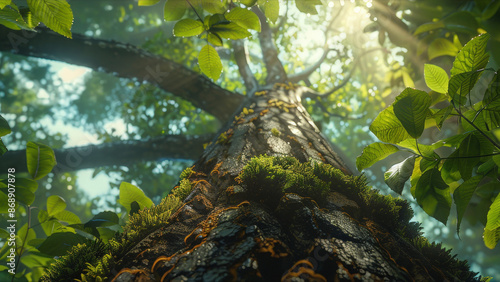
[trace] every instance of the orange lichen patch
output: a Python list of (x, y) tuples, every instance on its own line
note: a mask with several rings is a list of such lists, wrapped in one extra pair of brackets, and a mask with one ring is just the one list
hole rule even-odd
[(161, 262), (168, 261), (173, 257), (159, 256), (161, 257), (159, 257), (155, 260), (151, 269), (151, 273), (154, 273), (156, 269), (156, 265)]
[(189, 234), (185, 237), (184, 241), (187, 245), (187, 242), (192, 242), (191, 237), (194, 236), (202, 238), (206, 238), (212, 229), (216, 227), (220, 214), (228, 210), (235, 209), (239, 208), (237, 207), (239, 206), (234, 206), (222, 209), (221, 209), (215, 212), (208, 216), (205, 220), (198, 224), (198, 226)]
[(310, 142), (308, 142), (309, 147), (312, 148), (313, 146), (314, 145)]
[(317, 154), (324, 163), (328, 162), (327, 161), (319, 151)]
[(291, 140), (296, 142), (299, 143), (299, 142), (296, 137), (288, 135), (286, 137)]
[(269, 112), (269, 109), (266, 109), (262, 110), (259, 114), (260, 116), (264, 116), (265, 114)]
[(310, 281), (318, 281), (325, 282), (327, 281), (325, 277), (320, 274), (316, 273), (313, 266), (311, 262), (307, 260), (300, 260), (294, 264), (282, 278), (281, 281), (291, 281), (293, 278), (298, 277), (302, 278), (303, 280)]
[(209, 192), (209, 188), (211, 188), (211, 184), (207, 181), (205, 179), (201, 179), (201, 180), (194, 181), (192, 184), (193, 189), (199, 190), (201, 193), (206, 194)]
[(288, 256), (289, 254), (285, 252), (281, 251), (276, 248), (279, 246), (283, 246), (281, 242), (281, 241), (278, 240), (273, 238), (265, 238), (263, 241), (262, 239), (257, 237), (255, 240), (259, 247), (258, 252), (261, 253), (269, 253), (272, 258), (279, 258)]
[(147, 272), (145, 270), (139, 269), (135, 269), (125, 268), (119, 271), (117, 275), (110, 281), (113, 282), (121, 275), (121, 274), (126, 272), (127, 273), (131, 273), (129, 274), (136, 275), (138, 273), (142, 274), (143, 275), (147, 275)]
[(231, 138), (234, 132), (232, 128), (231, 128), (226, 131), (220, 134), (218, 138), (216, 143), (219, 144), (226, 144), (230, 142), (230, 138)]
[(250, 119), (249, 122), (253, 122), (257, 120), (258, 118), (259, 117), (254, 117)]
[(226, 195), (229, 196), (233, 195), (234, 193), (234, 186), (229, 186), (225, 191)]

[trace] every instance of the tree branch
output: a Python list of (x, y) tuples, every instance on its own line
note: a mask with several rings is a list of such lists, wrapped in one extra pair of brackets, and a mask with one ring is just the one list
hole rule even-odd
[(112, 73), (119, 77), (128, 78), (134, 78), (155, 84), (162, 89), (190, 102), (195, 106), (209, 113), (223, 121), (229, 118), (243, 100), (243, 96), (226, 90), (217, 85), (207, 78), (175, 62), (150, 53), (134, 46), (113, 41), (96, 39), (81, 35), (73, 34), (73, 39), (66, 38), (46, 29), (40, 28), (37, 32), (23, 31), (16, 31), (0, 26), (0, 51), (9, 52), (22, 55), (54, 60), (87, 67), (100, 71)]
[(254, 92), (258, 87), (258, 83), (249, 66), (247, 60), (247, 54), (245, 46), (244, 41), (240, 40), (236, 40), (232, 42), (233, 45), (234, 55), (238, 68), (240, 74), (243, 80), (248, 93)]
[(281, 62), (278, 57), (277, 49), (274, 43), (272, 31), (269, 25), (266, 20), (265, 16), (260, 9), (255, 6), (251, 10), (256, 13), (260, 20), (261, 24), (261, 32), (259, 33), (259, 37), (260, 45), (262, 50), (263, 60), (265, 62), (267, 73), (266, 82), (267, 86), (275, 83), (287, 81), (287, 76), (283, 66)]
[(297, 83), (303, 80), (306, 80), (315, 70), (319, 68), (324, 61), (326, 59), (329, 52), (332, 51), (326, 44), (323, 49), (323, 53), (321, 57), (317, 62), (310, 66), (306, 68), (301, 72), (294, 74), (288, 75), (288, 79), (290, 82)]
[[(54, 150), (57, 162), (53, 170), (54, 173), (81, 170), (79, 169), (95, 168), (116, 165), (124, 165), (131, 164), (143, 161), (158, 161), (166, 159), (180, 159), (195, 160), (202, 154), (203, 148), (203, 144), (211, 141), (212, 135), (191, 136), (175, 135), (167, 135), (144, 140), (126, 140), (101, 144), (67, 148)], [(12, 167), (16, 169), (16, 172), (27, 172), (26, 157), (26, 150), (18, 150), (16, 151), (9, 151), (4, 154), (0, 163), (0, 171), (7, 171), (7, 168)]]

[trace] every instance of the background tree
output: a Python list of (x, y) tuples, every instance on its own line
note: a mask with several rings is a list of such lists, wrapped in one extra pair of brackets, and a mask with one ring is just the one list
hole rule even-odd
[[(210, 85), (206, 90), (193, 89), (180, 93), (168, 88), (182, 80), (174, 78), (155, 81), (155, 64), (149, 64), (159, 58), (145, 53), (135, 53), (132, 46), (119, 46), (115, 43), (94, 41), (88, 38), (73, 38), (77, 41), (75, 48), (70, 48), (65, 41), (54, 41), (59, 39), (48, 34), (40, 34), (29, 42), (29, 46), (37, 46), (32, 40), (40, 39), (40, 46), (54, 46), (59, 45), (75, 52), (72, 56), (51, 49), (50, 59), (59, 59), (52, 56), (63, 55), (69, 62), (107, 70), (124, 77), (134, 77), (140, 80), (148, 80), (171, 92), (194, 103), (189, 104), (178, 98), (149, 86), (126, 80), (113, 80), (113, 76), (100, 77), (96, 74), (88, 78), (87, 87), (81, 99), (76, 97), (72, 98), (75, 112), (67, 111), (70, 116), (74, 114), (74, 124), (85, 124), (88, 131), (97, 133), (100, 139), (110, 142), (129, 138), (134, 139), (146, 138), (166, 134), (193, 134), (215, 133), (220, 124), (206, 112), (219, 117), (222, 121), (232, 113), (241, 100), (234, 97), (233, 108), (219, 103), (228, 99), (218, 99), (217, 93), (225, 93), (221, 89), (211, 85), (207, 79), (202, 79), (200, 85)], [(353, 159), (360, 152), (360, 148), (372, 141), (358, 141), (367, 140), (366, 127), (368, 123), (366, 119), (373, 119), (383, 107), (382, 99), (384, 95), (377, 95), (384, 87), (382, 76), (376, 77), (384, 67), (374, 59), (387, 56), (388, 65), (393, 66), (398, 57), (383, 54), (376, 45), (348, 35), (359, 32), (352, 23), (350, 27), (338, 27), (338, 23), (350, 19), (354, 22), (353, 16), (348, 11), (356, 8), (347, 3), (343, 7), (335, 1), (331, 11), (320, 11), (319, 17), (310, 17), (308, 23), (313, 26), (317, 23), (325, 22), (339, 30), (325, 28), (327, 43), (324, 53), (318, 52), (318, 62), (310, 64), (310, 68), (302, 67), (299, 56), (301, 50), (311, 46), (302, 46), (293, 38), (302, 38), (310, 29), (294, 21), (280, 20), (273, 30), (280, 46), (281, 61), (290, 62), (283, 65), (291, 81), (304, 81), (305, 85), (313, 86), (319, 94), (334, 91), (335, 95), (324, 96), (320, 99), (309, 93), (304, 102), (305, 106), (328, 135), (335, 135), (330, 139), (347, 152), (352, 154), (345, 159)], [(159, 195), (168, 191), (164, 188), (169, 177), (172, 184), (176, 180), (176, 176), (185, 164), (175, 165), (167, 161), (162, 169), (155, 163), (150, 162), (140, 165), (120, 166), (121, 174), (118, 179), (133, 180), (150, 195)], [(203, 45), (199, 43), (194, 44), (186, 39), (168, 39), (168, 30), (145, 44), (146, 49), (196, 69), (196, 49)], [(102, 1), (102, 13), (115, 14), (124, 21), (134, 20), (133, 30), (156, 30), (150, 26), (159, 25), (158, 16), (149, 16), (146, 11), (126, 5), (116, 5), (110, 6)], [(235, 82), (238, 75), (235, 66), (242, 62), (242, 56), (238, 56), (234, 62), (224, 61), (225, 66), (220, 83), (226, 90), (244, 92), (243, 83)], [(120, 33), (106, 31), (105, 25), (110, 23), (98, 23), (99, 18), (106, 18), (87, 7), (78, 8), (78, 2), (71, 3), (74, 10), (81, 11), (87, 20), (94, 18), (95, 25), (82, 33), (106, 37), (102, 34), (113, 34), (117, 39)], [(394, 67), (394, 74), (390, 80), (396, 87), (398, 80), (409, 84), (411, 75), (420, 73), (411, 69), (407, 60), (405, 64), (399, 58), (400, 67)], [(107, 132), (103, 130), (106, 124), (117, 119), (122, 115), (128, 129), (124, 134), (118, 135), (108, 128)], [(255, 55), (258, 44), (249, 42), (250, 55), (253, 70), (266, 70), (265, 63)], [(129, 61), (118, 64), (116, 60), (104, 60), (111, 50), (128, 53)], [(406, 11), (403, 5), (380, 1), (396, 16), (387, 17), (393, 21), (397, 18), (398, 10)], [(283, 18), (301, 18), (292, 3), (282, 8), (290, 6)], [(335, 125), (329, 121), (334, 117), (349, 118), (363, 116), (361, 120), (344, 120)], [(128, 70), (122, 66), (136, 65), (135, 69), (141, 71), (133, 75), (119, 72)], [(239, 47), (237, 42), (226, 42), (226, 47), (233, 47), (236, 55)], [(144, 170), (158, 172), (159, 179), (151, 179)], [(378, 70), (371, 78), (365, 75), (374, 65)], [(256, 81), (265, 84), (265, 73), (256, 75)], [(118, 101), (123, 99), (129, 100), (123, 109)], [(204, 105), (199, 103), (207, 98), (214, 102)], [(219, 48), (219, 53), (222, 58), (227, 54), (223, 48)], [(251, 89), (254, 82), (250, 78), (245, 84)], [(12, 46), (9, 42), (5, 42), (4, 48), (9, 51)], [(183, 77), (199, 77), (187, 71)], [(243, 72), (245, 66), (238, 65), (243, 77), (248, 77)], [(385, 98), (388, 103), (392, 102), (392, 97), (386, 93)], [(160, 158), (180, 158), (173, 155), (165, 155)], [(194, 112), (194, 117), (186, 118), (187, 112)], [(36, 51), (26, 51), (26, 55), (36, 55)], [(203, 100), (194, 95), (198, 93), (204, 93)], [(86, 52), (93, 52), (89, 57), (80, 56)], [(124, 165), (123, 161), (115, 157), (118, 165)], [(321, 52), (324, 42), (320, 42), (317, 47)], [(145, 148), (155, 148), (143, 141)], [(153, 65), (149, 72), (145, 69), (146, 65)], [(379, 101), (375, 105), (363, 101)], [(47, 50), (40, 49), (40, 54), (47, 54)], [(394, 43), (388, 31), (390, 41), (383, 44)], [(97, 51), (107, 46), (105, 53)], [(128, 159), (130, 163), (135, 163), (130, 155)], [(57, 158), (64, 165), (64, 158)], [(132, 33), (124, 32), (124, 36), (128, 36)], [(138, 155), (138, 159), (149, 157)], [(216, 106), (222, 106), (223, 110), (219, 110)], [(177, 166), (177, 172), (171, 168)], [(341, 68), (346, 68), (343, 75)], [(86, 117), (82, 123), (81, 116)], [(444, 9), (443, 14), (450, 10)], [(165, 41), (170, 42), (165, 47)], [(22, 53), (22, 48), (16, 51)], [(186, 142), (181, 139), (176, 142)], [(373, 15), (378, 11), (372, 10)], [(102, 84), (103, 79), (108, 83)], [(371, 55), (357, 55), (366, 53)], [(195, 159), (195, 155), (188, 158)]]

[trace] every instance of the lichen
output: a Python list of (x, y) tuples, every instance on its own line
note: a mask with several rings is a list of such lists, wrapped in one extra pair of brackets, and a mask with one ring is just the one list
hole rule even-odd
[(281, 134), (281, 132), (277, 129), (276, 128), (272, 128), (271, 131), (272, 135), (276, 137), (279, 137)]

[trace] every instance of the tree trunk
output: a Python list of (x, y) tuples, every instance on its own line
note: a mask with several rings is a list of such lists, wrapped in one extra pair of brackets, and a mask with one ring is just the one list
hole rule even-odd
[[(257, 92), (243, 103), (237, 116), (229, 122), (192, 168), (192, 172), (187, 177), (193, 188), (183, 205), (169, 218), (170, 223), (162, 226), (128, 249), (124, 256), (113, 258), (116, 262), (104, 277), (118, 281), (276, 281), (432, 281), (475, 281), (475, 274), (469, 272), (465, 263), (457, 261), (439, 246), (429, 243), (419, 235), (418, 228), (408, 222), (411, 212), (407, 206), (396, 204), (394, 218), (386, 217), (395, 202), (372, 192), (371, 202), (363, 203), (360, 196), (351, 196), (342, 189), (329, 191), (324, 198), (307, 197), (299, 192), (278, 194), (270, 187), (259, 187), (243, 181), (240, 174), (251, 158), (261, 155), (294, 157), (301, 163), (312, 161), (331, 165), (347, 175), (351, 174), (323, 137), (300, 102), (300, 90), (284, 84), (276, 84), (273, 89)], [(329, 183), (333, 187), (342, 187), (343, 183)], [(384, 203), (374, 208), (381, 198)]]

